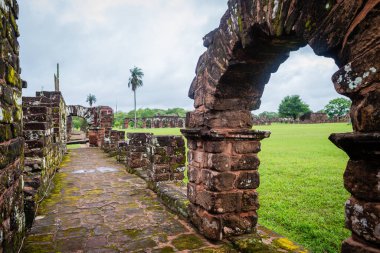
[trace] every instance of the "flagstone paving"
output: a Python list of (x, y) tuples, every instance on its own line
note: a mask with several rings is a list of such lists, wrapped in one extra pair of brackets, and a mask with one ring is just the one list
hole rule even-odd
[(128, 174), (124, 167), (97, 148), (81, 148), (72, 150), (61, 166), (53, 181), (54, 187), (50, 195), (46, 197), (40, 205), (39, 211), (34, 224), (25, 241), (22, 252), (26, 253), (61, 252), (235, 252), (226, 245), (222, 244), (213, 244), (197, 234), (195, 230), (184, 221), (169, 211), (158, 200), (156, 194), (147, 188), (145, 181), (134, 175)]

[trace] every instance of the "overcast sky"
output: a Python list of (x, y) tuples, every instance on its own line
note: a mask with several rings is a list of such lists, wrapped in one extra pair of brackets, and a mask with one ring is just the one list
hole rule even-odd
[[(23, 96), (34, 96), (35, 90), (54, 90), (53, 77), (58, 61), (61, 67), (61, 89), (67, 104), (84, 104), (88, 93), (96, 94), (98, 104), (114, 106), (117, 102), (119, 110), (128, 111), (133, 109), (133, 92), (127, 88), (129, 69), (135, 66), (142, 68), (144, 73), (144, 87), (137, 90), (138, 108), (162, 108), (181, 107), (191, 110), (194, 102), (186, 96), (194, 74), (194, 70), (199, 57), (205, 50), (202, 44), (202, 36), (218, 26), (220, 19), (227, 8), (227, 0), (108, 0), (19, 0), (20, 10), (19, 27), (22, 35), (19, 40), (21, 49), (20, 56), (22, 71), (22, 78), (28, 82), (28, 88), (24, 90)], [(291, 54), (291, 56), (272, 77), (264, 92), (260, 111), (277, 111), (281, 99), (287, 95), (298, 94), (315, 111), (323, 108), (328, 101), (338, 96), (331, 82), (331, 75), (338, 69), (331, 59), (315, 56), (310, 48), (304, 48)]]

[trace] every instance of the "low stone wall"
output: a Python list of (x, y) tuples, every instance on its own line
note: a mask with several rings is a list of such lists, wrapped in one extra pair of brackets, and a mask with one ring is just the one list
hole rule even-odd
[(185, 142), (181, 136), (152, 136), (151, 140), (149, 144), (150, 159), (150, 163), (148, 167), (147, 173), (150, 181), (155, 182), (166, 181), (179, 180), (183, 180), (184, 176), (185, 166), (186, 161), (185, 150)]
[(101, 148), (111, 156), (116, 156), (118, 153), (119, 146), (119, 142), (124, 141), (125, 141), (125, 132), (123, 131), (112, 130), (112, 128), (106, 128), (105, 131), (104, 142)]
[(146, 169), (150, 163), (149, 144), (153, 135), (154, 134), (148, 133), (127, 133), (126, 160), (125, 164), (129, 172), (133, 171), (133, 169), (138, 168), (142, 168)]

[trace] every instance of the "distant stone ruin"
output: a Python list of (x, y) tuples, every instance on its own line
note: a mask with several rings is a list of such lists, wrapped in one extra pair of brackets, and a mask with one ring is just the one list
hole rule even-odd
[[(142, 118), (137, 118), (137, 120), (136, 124), (137, 128), (183, 128), (185, 127), (185, 118), (177, 116), (154, 116), (156, 117)], [(134, 125), (134, 118), (125, 118), (124, 121), (123, 127), (124, 129), (128, 129), (131, 121)], [(140, 126), (141, 123), (141, 127)]]

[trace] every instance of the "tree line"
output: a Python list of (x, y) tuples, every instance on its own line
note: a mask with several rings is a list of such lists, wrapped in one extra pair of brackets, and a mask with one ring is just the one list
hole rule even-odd
[[(269, 119), (278, 118), (291, 118), (295, 120), (304, 114), (312, 112), (308, 104), (307, 104), (301, 99), (299, 95), (292, 95), (290, 96), (286, 96), (281, 102), (278, 109), (278, 112), (270, 112), (266, 111), (259, 114), (259, 117), (265, 117)], [(346, 115), (349, 111), (351, 105), (351, 101), (347, 99), (343, 98), (337, 98), (330, 100), (328, 104), (323, 109), (317, 112), (326, 113), (330, 119), (337, 117), (341, 117)]]

